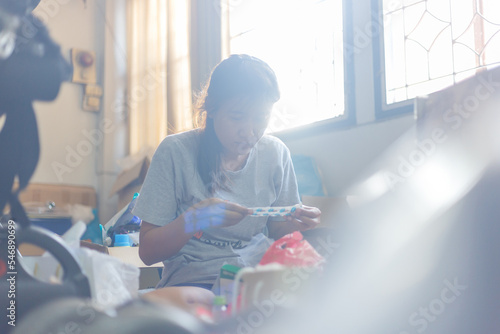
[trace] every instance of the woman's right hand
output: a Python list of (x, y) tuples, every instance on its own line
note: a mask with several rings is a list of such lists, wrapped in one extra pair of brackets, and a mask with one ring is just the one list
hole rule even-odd
[(252, 213), (252, 210), (235, 203), (216, 198), (209, 198), (195, 204), (185, 211), (183, 215), (187, 230), (196, 232), (211, 227), (228, 227), (236, 224)]

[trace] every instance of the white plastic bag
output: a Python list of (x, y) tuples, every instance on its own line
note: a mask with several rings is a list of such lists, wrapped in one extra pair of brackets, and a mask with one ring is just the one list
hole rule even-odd
[(77, 222), (82, 221), (86, 224), (88, 224), (93, 221), (95, 217), (91, 206), (89, 206), (78, 204), (67, 204), (65, 207), (67, 211), (71, 214), (72, 220), (73, 225)]
[[(80, 221), (71, 227), (61, 238), (73, 252), (82, 269), (83, 272), (88, 278), (91, 290), (91, 298), (96, 304), (105, 308), (118, 306), (138, 296), (140, 269), (133, 265), (125, 263), (119, 259), (104, 253), (101, 253), (95, 250), (80, 247), (80, 239), (85, 231), (86, 227), (85, 223)], [(25, 270), (36, 278), (42, 281), (56, 283), (62, 279), (63, 272), (60, 264), (49, 252), (45, 252), (42, 256), (37, 256), (23, 257), (22, 260)]]
[(273, 244), (273, 240), (266, 236), (262, 233), (260, 233), (254, 236), (253, 236), (249, 244), (245, 247), (241, 249), (235, 249), (234, 252), (239, 255), (244, 262), (246, 266), (252, 267), (258, 264), (262, 257), (270, 246)]
[(139, 279), (140, 271), (138, 267), (125, 263), (117, 258), (111, 256), (88, 248), (80, 248), (75, 252), (84, 272), (89, 280), (91, 291), (91, 295), (94, 302), (104, 307), (115, 307), (137, 297), (139, 288)]
[(80, 239), (85, 230), (82, 226), (78, 229), (75, 225), (62, 237), (73, 250), (82, 268), (83, 272), (88, 278), (91, 290), (91, 296), (94, 302), (99, 305), (105, 307), (115, 307), (138, 296), (139, 280), (140, 271), (138, 267), (125, 263), (117, 258), (111, 256), (91, 249), (79, 247), (80, 243)]

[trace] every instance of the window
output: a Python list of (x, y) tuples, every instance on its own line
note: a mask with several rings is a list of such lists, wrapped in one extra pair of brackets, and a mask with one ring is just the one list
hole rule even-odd
[(260, 58), (268, 63), (275, 71), (280, 84), (281, 98), (275, 106), (269, 126), (269, 132), (280, 131), (333, 118), (342, 119), (345, 115), (344, 91), (343, 28), (342, 1), (334, 0), (249, 0), (245, 1), (229, 1), (230, 53), (246, 53)]
[(444, 88), (473, 75), (479, 71), (496, 66), (500, 63), (500, 2), (496, 0), (471, 0), (465, 1), (443, 0), (377, 0), (383, 25), (383, 33), (375, 50), (376, 68), (380, 68), (381, 75), (376, 83), (380, 90), (381, 113), (395, 107), (409, 105), (410, 100), (417, 96), (431, 93)]

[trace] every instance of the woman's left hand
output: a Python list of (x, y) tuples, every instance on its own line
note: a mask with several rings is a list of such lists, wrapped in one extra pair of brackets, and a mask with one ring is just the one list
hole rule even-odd
[(302, 231), (308, 230), (316, 227), (320, 222), (321, 211), (317, 208), (303, 205), (303, 206), (296, 209), (291, 215), (285, 217), (287, 221), (293, 223), (297, 225), (297, 230)]

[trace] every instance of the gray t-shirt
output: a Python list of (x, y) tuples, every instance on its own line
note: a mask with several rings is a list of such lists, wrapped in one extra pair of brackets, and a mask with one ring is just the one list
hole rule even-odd
[[(153, 225), (163, 226), (171, 222), (193, 205), (207, 198), (215, 197), (234, 202), (246, 207), (271, 206), (285, 206), (294, 205), (300, 202), (297, 183), (289, 151), (282, 141), (275, 137), (264, 135), (251, 151), (245, 165), (238, 171), (227, 171), (232, 192), (220, 190), (210, 197), (197, 171), (197, 156), (200, 133), (198, 129), (167, 136), (158, 147), (154, 155), (133, 213), (143, 220)], [(253, 245), (252, 238), (266, 231), (267, 217), (246, 217), (236, 225), (222, 228), (207, 228), (195, 234), (177, 254), (165, 260), (162, 278), (156, 288), (187, 283), (214, 283), (224, 263), (241, 266), (256, 265), (239, 256), (239, 251), (249, 245)]]

